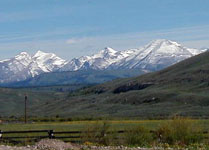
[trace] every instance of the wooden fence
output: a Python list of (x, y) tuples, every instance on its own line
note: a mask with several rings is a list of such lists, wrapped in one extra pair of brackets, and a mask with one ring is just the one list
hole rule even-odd
[[(0, 129), (0, 141), (14, 143), (14, 144), (23, 143), (26, 141), (28, 142), (32, 142), (32, 141), (36, 142), (42, 139), (48, 138), (51, 139), (61, 139), (66, 142), (79, 143), (83, 141), (81, 141), (82, 135), (80, 134), (85, 134), (85, 132), (79, 131), (63, 131), (45, 130), (38, 130), (20, 131), (1, 131)], [(121, 130), (117, 131), (104, 133), (102, 134), (114, 134), (112, 133), (122, 134), (126, 132), (125, 130)], [(208, 131), (204, 131), (203, 134), (208, 136), (205, 136), (205, 139), (209, 139), (208, 135)], [(151, 133), (156, 132), (154, 131), (150, 131)], [(95, 131), (90, 131), (93, 132), (97, 132)], [(27, 135), (28, 134), (30, 135)]]
[[(40, 140), (43, 139), (47, 138), (52, 139), (61, 139), (64, 141), (68, 142), (77, 143), (81, 142), (82, 135), (81, 135), (82, 133), (85, 134), (85, 132), (79, 131), (63, 131), (45, 130), (38, 130), (20, 131), (1, 131), (0, 129), (0, 141), (6, 142), (10, 142), (15, 144), (24, 142), (24, 139), (28, 141), (28, 142), (35, 141), (35, 142)], [(115, 134), (116, 133), (120, 134), (126, 132), (122, 130), (119, 131), (114, 131)], [(113, 132), (111, 132), (106, 133), (108, 134), (112, 134)], [(25, 134), (31, 134), (29, 135), (25, 136), (27, 135)], [(95, 131), (90, 131), (93, 132)], [(23, 140), (18, 140), (21, 139)], [(34, 134), (36, 135), (33, 135)], [(68, 140), (65, 140), (66, 139)]]

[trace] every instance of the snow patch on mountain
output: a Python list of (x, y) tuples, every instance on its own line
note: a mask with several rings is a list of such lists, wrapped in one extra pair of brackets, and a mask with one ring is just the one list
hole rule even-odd
[(89, 69), (102, 70), (107, 69), (111, 64), (115, 63), (124, 58), (129, 56), (136, 51), (137, 50), (135, 50), (117, 51), (109, 47), (107, 47), (103, 50), (102, 50), (95, 54), (91, 56), (83, 56), (79, 58), (75, 58), (70, 61), (64, 66), (59, 70), (62, 71), (73, 71)]
[(98, 53), (91, 56), (83, 56), (79, 58), (75, 58), (70, 61), (59, 70), (62, 71), (73, 71), (89, 69), (101, 70), (108, 69), (135, 69), (137, 68), (143, 70), (147, 72), (159, 70), (176, 63), (185, 59), (191, 57), (200, 53), (204, 52), (206, 50), (201, 50), (188, 48), (184, 47), (176, 42), (164, 39), (160, 39), (151, 42), (143, 47), (142, 48), (125, 50), (123, 51), (117, 51), (113, 49), (108, 47)]
[(60, 68), (65, 65), (66, 61), (58, 57), (54, 54), (50, 53), (46, 53), (39, 51), (33, 56), (31, 56), (26, 52), (22, 52), (14, 57), (13, 58), (0, 61), (0, 83), (6, 83), (10, 82), (21, 81), (31, 77), (33, 77), (42, 73), (46, 72), (50, 72), (58, 70)]
[(39, 50), (32, 56), (25, 52), (23, 52), (13, 58), (0, 61), (0, 83), (6, 83), (24, 80), (38, 75), (45, 72), (64, 71), (73, 71), (93, 69), (95, 70), (118, 69), (137, 69), (141, 70), (145, 72), (149, 72), (159, 70), (174, 64), (178, 62), (198, 54), (203, 52), (208, 49), (202, 49), (202, 50), (187, 48), (181, 45), (176, 42), (164, 39), (160, 39), (151, 42), (143, 47), (135, 49), (130, 49), (121, 51), (117, 51), (112, 48), (107, 47), (97, 53), (90, 56), (83, 56), (79, 58), (75, 58), (69, 61), (64, 60), (52, 53), (46, 53)]
[(46, 53), (39, 50), (32, 58), (37, 64), (44, 72), (51, 72), (56, 70), (65, 65), (66, 61), (56, 56), (55, 54), (51, 53)]
[(123, 68), (130, 69), (137, 68), (152, 71), (154, 71), (162, 69), (166, 67), (174, 64), (187, 58), (191, 57), (200, 53), (204, 52), (204, 50), (200, 50), (187, 48), (182, 46), (176, 42), (168, 40), (163, 39), (159, 39), (151, 42), (138, 50), (137, 52), (130, 56), (126, 58), (122, 59), (116, 63), (111, 65), (112, 68)]

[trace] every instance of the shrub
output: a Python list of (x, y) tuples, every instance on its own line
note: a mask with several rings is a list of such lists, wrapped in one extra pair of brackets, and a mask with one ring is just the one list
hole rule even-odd
[(145, 146), (149, 145), (152, 141), (153, 140), (152, 135), (149, 130), (141, 126), (137, 126), (137, 127), (130, 129), (127, 130), (125, 134), (125, 143), (126, 145), (135, 146)]
[(109, 135), (108, 134), (108, 130), (110, 126), (109, 125), (107, 122), (103, 122), (101, 123), (97, 123), (90, 126), (87, 126), (87, 128), (85, 128), (83, 132), (81, 138), (82, 136), (82, 141), (84, 142), (88, 142), (97, 144), (102, 145), (109, 145), (110, 143), (110, 139), (111, 139)]
[(158, 140), (158, 142), (163, 143), (173, 144), (184, 145), (188, 145), (192, 143), (197, 143), (202, 141), (203, 139), (202, 129), (198, 128), (194, 121), (193, 121), (189, 119), (179, 117), (175, 117), (174, 119), (166, 123), (160, 125), (156, 132), (156, 136)]

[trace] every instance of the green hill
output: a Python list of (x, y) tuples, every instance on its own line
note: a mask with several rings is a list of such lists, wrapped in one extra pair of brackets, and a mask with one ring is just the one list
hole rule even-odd
[(12, 87), (21, 87), (42, 86), (51, 86), (58, 85), (81, 84), (85, 85), (92, 84), (97, 84), (102, 83), (113, 80), (119, 78), (125, 78), (137, 76), (144, 73), (144, 72), (139, 70), (133, 69), (129, 70), (88, 70), (74, 71), (60, 72), (56, 72), (46, 73), (36, 76), (33, 78), (28, 79), (24, 81), (16, 82), (8, 84), (3, 85), (1, 86)]
[[(97, 112), (100, 114), (104, 114), (108, 116), (115, 116), (138, 117), (159, 117), (168, 116), (176, 114), (197, 117), (208, 117), (209, 115), (209, 51), (200, 55), (191, 58), (158, 72), (146, 74), (138, 77), (119, 80), (117, 80), (100, 85), (81, 91), (79, 92), (86, 96), (79, 96), (80, 99), (83, 98), (87, 106), (75, 111), (79, 112), (84, 112), (85, 110), (91, 112)], [(75, 99), (80, 100), (74, 96), (67, 98), (70, 100)]]
[(14, 89), (4, 88), (0, 88), (0, 115), (1, 117), (8, 116), (15, 116), (19, 117), (23, 115), (24, 111), (24, 98), (26, 94), (28, 97), (28, 101), (29, 113), (32, 114), (34, 113), (34, 108), (40, 107), (40, 109), (35, 110), (37, 114), (40, 111), (44, 111), (41, 106), (51, 102), (53, 101), (54, 102), (58, 100), (60, 98), (64, 98), (64, 94), (62, 92), (61, 94), (58, 92), (45, 92), (35, 91), (27, 89)]
[[(209, 52), (207, 52), (188, 59), (163, 70), (153, 73), (142, 75), (138, 77), (116, 80), (88, 88), (84, 88), (75, 92), (66, 93), (50, 92), (30, 91), (31, 96), (30, 115), (37, 116), (54, 116), (58, 114), (61, 116), (70, 117), (112, 117), (135, 118), (163, 118), (175, 115), (179, 115), (195, 117), (208, 118), (209, 114)], [(0, 99), (1, 103), (0, 113), (9, 115), (14, 111), (20, 113), (20, 99), (23, 96), (17, 93), (24, 93), (23, 89), (1, 89)], [(5, 90), (9, 90), (8, 94), (5, 94)]]

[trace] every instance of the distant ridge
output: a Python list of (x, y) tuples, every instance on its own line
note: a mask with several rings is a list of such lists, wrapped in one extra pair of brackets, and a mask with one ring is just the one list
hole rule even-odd
[[(26, 80), (35, 77), (40, 74), (53, 72), (74, 71), (79, 71), (84, 70), (88, 71), (95, 70), (99, 71), (112, 70), (129, 70), (127, 69), (137, 70), (141, 73), (146, 72), (151, 72), (155, 71), (160, 70), (181, 61), (185, 59), (206, 51), (207, 50), (200, 50), (188, 48), (184, 47), (177, 43), (173, 41), (163, 39), (159, 39), (151, 42), (145, 46), (141, 48), (137, 49), (132, 49), (121, 51), (117, 51), (109, 47), (106, 48), (91, 56), (83, 56), (79, 58), (75, 58), (69, 61), (64, 60), (52, 53), (46, 53), (41, 51), (37, 51), (35, 55), (31, 56), (27, 53), (23, 52), (13, 58), (0, 61), (0, 84), (8, 84)], [(109, 78), (110, 81), (114, 78)]]
[(176, 63), (185, 59), (191, 57), (200, 53), (204, 52), (206, 50), (202, 50), (187, 48), (182, 46), (176, 42), (164, 39), (160, 39), (151, 42), (145, 46), (141, 48), (137, 49), (132, 49), (121, 51), (116, 51), (111, 48), (108, 47), (98, 53), (91, 56), (85, 56), (78, 58), (73, 59), (61, 68), (61, 70), (66, 71), (73, 71), (85, 69), (94, 69), (98, 70), (111, 69), (133, 69), (135, 68), (143, 70), (152, 71), (160, 70), (161, 69)]

